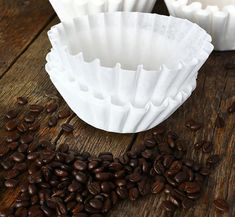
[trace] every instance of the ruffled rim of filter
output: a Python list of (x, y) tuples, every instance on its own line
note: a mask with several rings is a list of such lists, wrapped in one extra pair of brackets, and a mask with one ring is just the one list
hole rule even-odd
[[(211, 42), (212, 42), (212, 39), (210, 35), (202, 28), (196, 24), (191, 24), (202, 30), (207, 37), (206, 37), (200, 52), (198, 52), (198, 56), (193, 58), (192, 59), (191, 61), (187, 62), (180, 60), (178, 62), (175, 66), (169, 67), (165, 64), (161, 64), (157, 69), (153, 69), (149, 70), (145, 69), (143, 64), (140, 64), (136, 66), (136, 70), (128, 70), (122, 67), (121, 63), (117, 63), (112, 67), (102, 66), (101, 64), (101, 60), (98, 58), (94, 58), (93, 60), (89, 61), (85, 60), (84, 57), (83, 52), (80, 52), (76, 54), (71, 54), (69, 50), (68, 45), (63, 45), (61, 46), (62, 50), (66, 53), (66, 55), (79, 58), (82, 62), (90, 64), (98, 64), (98, 66), (103, 68), (110, 69), (118, 68), (122, 70), (133, 71), (134, 73), (137, 69), (138, 70), (142, 69), (148, 72), (149, 71), (154, 71), (158, 72), (163, 70), (164, 69), (168, 70), (169, 71), (177, 71), (181, 69), (186, 67), (195, 66), (202, 61), (208, 58), (211, 52), (213, 51), (214, 47)], [(56, 35), (57, 35), (56, 30), (60, 25), (63, 25), (60, 23), (51, 28), (48, 32), (48, 35), (50, 40), (52, 44), (60, 44), (59, 40)], [(112, 13), (100, 13), (99, 15), (95, 14), (96, 15), (87, 15), (83, 16), (83, 20), (86, 17), (90, 26), (91, 25), (89, 17), (104, 15), (104, 18), (111, 14)], [(184, 20), (184, 22), (190, 22), (190, 21), (172, 16), (164, 16), (167, 17), (171, 17), (169, 18)], [(115, 12), (112, 14), (123, 13), (131, 13), (129, 12)], [(153, 16), (163, 16), (165, 15), (150, 14)], [(132, 13), (138, 14), (142, 14), (144, 13), (136, 12), (130, 12)], [(79, 18), (73, 18), (72, 21), (74, 24), (74, 21)]]
[[(135, 109), (133, 110), (143, 111), (147, 112), (150, 108), (157, 109), (162, 106), (167, 107), (169, 103), (169, 100), (175, 101), (179, 101), (178, 99), (179, 97), (181, 102), (185, 101), (184, 99), (190, 96), (196, 87), (196, 79), (191, 81), (185, 89), (179, 92), (173, 97), (167, 97), (160, 105), (156, 105), (152, 102), (151, 101), (147, 103), (144, 107), (137, 107), (131, 103), (129, 102), (127, 103), (123, 102), (119, 99), (115, 99), (115, 96), (108, 96), (104, 97), (101, 93), (97, 92), (93, 92), (85, 85), (81, 85), (77, 83), (78, 90), (78, 94), (82, 94), (84, 99), (88, 98), (86, 96), (92, 97), (95, 103), (93, 104), (110, 104), (116, 108), (118, 110), (123, 110), (123, 108), (130, 110)], [(60, 68), (53, 66), (51, 66), (50, 62), (46, 62), (45, 68), (50, 77), (57, 79), (59, 78), (63, 80), (66, 79), (64, 76), (60, 76), (64, 73), (57, 73), (58, 71), (62, 71), (66, 70), (61, 67)], [(72, 81), (68, 79), (68, 82), (72, 83), (77, 81)], [(48, 60), (48, 54), (46, 59)], [(56, 71), (56, 75), (54, 74)]]
[[(172, 4), (172, 6), (177, 7), (181, 7), (181, 9), (185, 12), (189, 12), (196, 11), (196, 13), (204, 15), (210, 14), (212, 13), (218, 16), (224, 17), (228, 15), (228, 12), (233, 13), (235, 14), (235, 5), (231, 4), (226, 4), (221, 8), (218, 6), (214, 5), (210, 5), (208, 4), (204, 9), (202, 3), (198, 1), (190, 2), (187, 0), (166, 0), (164, 1), (168, 4)], [(223, 2), (223, 0), (220, 1)]]

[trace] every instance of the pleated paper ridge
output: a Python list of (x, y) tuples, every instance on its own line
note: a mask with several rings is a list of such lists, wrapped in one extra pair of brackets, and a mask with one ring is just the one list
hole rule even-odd
[(156, 0), (49, 0), (55, 11), (62, 22), (66, 22), (76, 17), (86, 15), (99, 13), (104, 12), (126, 11), (145, 12), (151, 12), (156, 2)]
[[(216, 50), (235, 50), (235, 5), (224, 5), (224, 7), (220, 8), (217, 6), (208, 6), (203, 8), (201, 3), (199, 1), (191, 3), (187, 0), (165, 0), (168, 9), (170, 14), (175, 17), (184, 18), (196, 23), (207, 31), (211, 35), (213, 40), (212, 42)], [(221, 0), (221, 4), (223, 4), (223, 0)]]
[[(101, 14), (97, 16), (85, 16), (75, 20), (69, 24), (60, 24), (53, 27), (48, 33), (53, 48), (52, 55), (56, 62), (66, 67), (66, 75), (72, 80), (78, 81), (81, 85), (88, 86), (95, 92), (99, 91), (103, 96), (119, 96), (124, 103), (129, 102), (134, 105), (140, 107), (144, 107), (150, 101), (159, 106), (166, 97), (173, 97), (191, 81), (196, 79), (198, 71), (204, 63), (213, 49), (213, 47), (210, 42), (211, 38), (205, 31), (198, 26), (186, 20), (158, 15), (138, 13), (133, 13), (117, 12), (114, 14)], [(111, 25), (114, 23), (121, 28), (125, 25), (134, 25), (138, 26), (138, 21), (148, 29), (158, 29), (163, 37), (172, 37), (184, 47), (190, 46), (192, 54), (184, 61), (179, 61), (170, 67), (163, 64), (152, 70), (147, 70), (141, 62), (141, 55), (147, 52), (153, 42), (146, 42), (146, 48), (142, 48), (142, 51), (138, 53), (136, 58), (140, 60), (139, 64), (136, 68), (136, 71), (123, 69), (120, 63), (115, 63), (113, 67), (106, 67), (102, 66), (102, 61), (96, 58), (89, 61), (86, 60), (83, 53), (71, 53), (66, 43), (66, 37), (71, 38), (67, 41), (75, 41), (77, 34), (85, 29), (91, 29), (97, 26), (103, 26), (108, 23)], [(105, 39), (105, 37), (113, 39), (111, 53), (117, 53), (121, 55), (126, 55), (120, 49), (120, 47), (115, 45), (126, 39), (121, 37), (117, 40), (117, 34), (100, 37)], [(174, 59), (174, 55), (177, 55), (177, 51), (174, 48), (170, 58)], [(92, 52), (92, 43), (87, 43), (90, 47), (86, 48)], [(86, 38), (98, 37), (99, 36), (87, 35)], [(113, 54), (105, 53), (102, 56), (107, 56)], [(141, 44), (137, 38), (136, 45)], [(104, 46), (103, 51), (107, 50)], [(108, 30), (104, 28), (107, 34)]]
[(155, 106), (150, 102), (143, 108), (135, 107), (129, 103), (125, 104), (118, 104), (116, 99), (109, 97), (105, 98), (98, 93), (91, 92), (88, 87), (80, 86), (76, 81), (68, 79), (68, 77), (61, 73), (64, 69), (57, 67), (48, 56), (47, 61), (46, 68), (51, 80), (64, 99), (70, 107), (77, 115), (81, 119), (90, 125), (106, 131), (120, 133), (136, 133), (150, 129), (161, 123), (177, 110), (189, 97), (196, 86), (196, 81), (191, 81), (185, 89), (177, 93), (174, 98), (168, 97), (163, 101), (161, 105)]

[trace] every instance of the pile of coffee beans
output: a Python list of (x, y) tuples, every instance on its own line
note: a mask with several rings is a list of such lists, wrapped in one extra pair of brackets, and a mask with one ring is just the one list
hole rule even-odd
[[(78, 153), (69, 149), (69, 144), (63, 144), (57, 149), (50, 141), (44, 140), (39, 141), (35, 136), (40, 127), (40, 113), (44, 112), (50, 114), (48, 125), (49, 127), (56, 126), (50, 115), (54, 113), (53, 118), (57, 121), (68, 117), (72, 114), (67, 108), (55, 114), (59, 105), (50, 102), (46, 107), (39, 105), (31, 105), (24, 109), (24, 115), (19, 115), (16, 109), (6, 113), (5, 131), (11, 131), (0, 147), (0, 165), (4, 170), (4, 185), (8, 188), (15, 188), (17, 185), (20, 189), (19, 195), (11, 208), (7, 209), (0, 209), (0, 217), (38, 217), (55, 216), (64, 217), (68, 216), (77, 217), (99, 217), (104, 216), (120, 201), (126, 199), (134, 201), (143, 196), (150, 194), (159, 194), (165, 192), (168, 196), (166, 201), (162, 202), (162, 206), (167, 216), (173, 216), (178, 208), (188, 209), (193, 206), (202, 193), (204, 182), (212, 169), (220, 160), (219, 155), (210, 155), (205, 166), (186, 157), (186, 148), (178, 138), (177, 134), (173, 132), (168, 132), (162, 127), (157, 128), (151, 138), (145, 140), (139, 146), (116, 159), (110, 152), (101, 153), (97, 156), (91, 156), (88, 152)], [(203, 141), (194, 146), (198, 149), (202, 148), (203, 152), (210, 153), (214, 147), (211, 142)], [(221, 199), (217, 199), (214, 203), (217, 208), (222, 211), (228, 211), (228, 205)], [(62, 124), (62, 130), (70, 134), (75, 128), (69, 124)], [(28, 104), (28, 100), (24, 97), (19, 97), (17, 102), (20, 106)]]

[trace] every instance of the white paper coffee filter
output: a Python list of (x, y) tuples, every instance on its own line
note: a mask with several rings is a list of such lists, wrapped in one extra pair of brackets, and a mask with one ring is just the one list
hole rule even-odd
[(64, 22), (70, 21), (73, 18), (85, 15), (100, 13), (105, 12), (126, 11), (147, 12), (151, 12), (156, 2), (156, 0), (49, 0), (61, 21)]
[(92, 92), (100, 92), (105, 96), (119, 96), (125, 104), (127, 102), (137, 107), (144, 107), (150, 100), (156, 105), (160, 105), (166, 97), (170, 97), (174, 98), (190, 81), (196, 79), (197, 73), (200, 68), (206, 60), (213, 49), (210, 36), (199, 26), (188, 21), (176, 18), (153, 14), (120, 12), (79, 17), (75, 19), (71, 23), (55, 25), (48, 33), (53, 49), (54, 56), (58, 65), (63, 65), (67, 70), (62, 72), (72, 80), (76, 80), (82, 85), (88, 86)]
[(175, 17), (184, 18), (196, 23), (206, 30), (212, 37), (213, 41), (213, 45), (215, 46), (215, 50), (235, 50), (235, 0), (165, 0), (168, 9), (170, 14)]
[(151, 102), (147, 103), (145, 108), (138, 108), (133, 106), (129, 103), (123, 104), (121, 102), (122, 100), (117, 97), (108, 97), (106, 98), (99, 93), (92, 93), (87, 86), (82, 86), (75, 80), (71, 80), (65, 75), (66, 73), (62, 72), (64, 69), (58, 67), (58, 65), (53, 63), (49, 53), (47, 59), (46, 70), (55, 86), (72, 110), (85, 122), (95, 127), (109, 132), (126, 133), (134, 133), (150, 129), (154, 127), (166, 119), (179, 108), (178, 107), (183, 104), (190, 95), (196, 86), (196, 80), (191, 81), (185, 89), (178, 93), (174, 98), (168, 97), (161, 104), (156, 106)]

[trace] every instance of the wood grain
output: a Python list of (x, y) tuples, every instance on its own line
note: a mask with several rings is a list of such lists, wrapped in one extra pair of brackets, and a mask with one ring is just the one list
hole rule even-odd
[(54, 13), (48, 1), (46, 0), (8, 0), (0, 0), (0, 10), (1, 8), (0, 20), (0, 78), (6, 71), (22, 53), (35, 38), (45, 27), (54, 15)]

